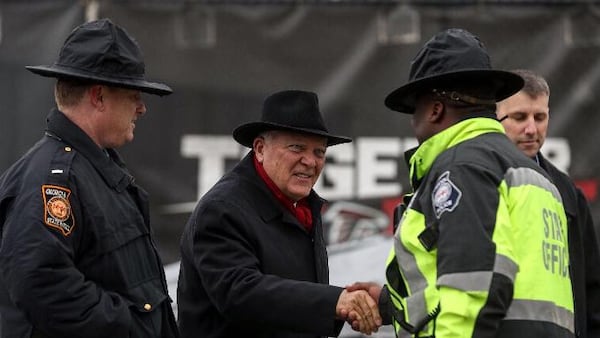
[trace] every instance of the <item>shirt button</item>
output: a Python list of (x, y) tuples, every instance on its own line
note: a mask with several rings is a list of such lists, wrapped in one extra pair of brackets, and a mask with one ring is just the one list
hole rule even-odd
[(152, 308), (151, 304), (146, 303), (143, 308), (147, 311), (150, 311)]
[(69, 152), (73, 149), (71, 147), (67, 146), (65, 146), (64, 150), (67, 152)]

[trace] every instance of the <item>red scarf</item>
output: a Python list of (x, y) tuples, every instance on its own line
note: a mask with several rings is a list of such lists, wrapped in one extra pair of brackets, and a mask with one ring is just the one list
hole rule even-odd
[(312, 218), (312, 214), (306, 198), (303, 198), (297, 202), (295, 207), (293, 200), (284, 195), (283, 193), (269, 177), (261, 163), (254, 157), (254, 165), (259, 175), (280, 203), (286, 207), (298, 220), (306, 229), (309, 233), (312, 229), (313, 225)]

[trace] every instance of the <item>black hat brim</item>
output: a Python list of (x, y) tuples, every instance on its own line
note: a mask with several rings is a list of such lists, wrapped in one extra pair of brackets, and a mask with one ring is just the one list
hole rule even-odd
[(516, 93), (521, 90), (524, 84), (524, 80), (518, 75), (507, 71), (495, 70), (463, 70), (455, 72), (450, 72), (433, 76), (421, 78), (396, 89), (385, 97), (385, 105), (389, 108), (396, 111), (409, 114), (413, 114), (417, 95), (431, 89), (447, 89), (448, 86), (456, 86), (457, 84), (482, 85), (492, 86), (490, 93), (496, 102), (504, 99)]
[(327, 139), (327, 146), (331, 146), (344, 143), (348, 143), (352, 141), (352, 139), (347, 137), (330, 134), (320, 130), (292, 127), (275, 123), (265, 122), (251, 122), (238, 126), (232, 133), (235, 140), (242, 145), (252, 149), (254, 139), (261, 133), (270, 130), (281, 130), (290, 131), (314, 135), (326, 137)]
[(139, 90), (146, 93), (162, 96), (171, 94), (173, 92), (171, 88), (165, 84), (152, 82), (144, 80), (132, 78), (116, 78), (113, 76), (108, 77), (93, 73), (86, 72), (85, 70), (71, 68), (58, 65), (47, 66), (41, 65), (39, 66), (26, 66), (25, 68), (34, 73), (45, 77), (66, 78), (76, 79), (126, 88)]

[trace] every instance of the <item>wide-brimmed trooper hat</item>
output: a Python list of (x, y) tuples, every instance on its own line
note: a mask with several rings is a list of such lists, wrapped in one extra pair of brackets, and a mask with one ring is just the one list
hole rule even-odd
[(114, 24), (108, 19), (101, 19), (83, 24), (75, 28), (66, 39), (60, 51), (58, 59), (53, 65), (25, 66), (28, 70), (41, 76), (60, 78), (68, 78), (126, 88), (135, 89), (148, 93), (158, 95), (166, 95), (172, 93), (172, 89), (165, 84), (146, 81), (145, 76), (145, 66), (142, 53), (136, 41), (122, 28)]
[(261, 133), (268, 130), (283, 130), (309, 134), (326, 137), (328, 146), (351, 142), (352, 140), (347, 137), (330, 134), (326, 127), (318, 105), (318, 98), (316, 94), (311, 92), (298, 90), (285, 90), (273, 94), (266, 98), (263, 104), (262, 111), (262, 115), (260, 121), (246, 123), (239, 126), (233, 131), (233, 137), (239, 143), (247, 147), (252, 148), (254, 139)]
[(511, 72), (492, 69), (490, 58), (482, 42), (475, 36), (466, 30), (453, 28), (441, 32), (432, 37), (421, 49), (410, 64), (409, 82), (391, 92), (385, 99), (385, 105), (389, 108), (404, 113), (412, 114), (414, 111), (417, 95), (436, 89), (440, 91), (456, 88), (485, 88), (489, 93), (482, 102), (496, 102), (504, 99), (519, 91), (524, 85), (523, 78)]

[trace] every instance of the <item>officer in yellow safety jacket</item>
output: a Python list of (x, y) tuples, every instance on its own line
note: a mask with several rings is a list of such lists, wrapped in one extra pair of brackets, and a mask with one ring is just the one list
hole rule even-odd
[(489, 57), (478, 38), (463, 29), (449, 29), (434, 36), (421, 50), (412, 63), (409, 83), (393, 91), (384, 102), (391, 109), (412, 115), (412, 126), (419, 142), (417, 149), (407, 152), (413, 194), (405, 198), (406, 203), (395, 232), (395, 245), (389, 256), (386, 273), (387, 283), (379, 297), (382, 315), (391, 318), (398, 337), (512, 337), (574, 337), (573, 299), (569, 274), (566, 218), (559, 192), (542, 169), (518, 150), (505, 135), (502, 125), (495, 119), (495, 102), (516, 93), (523, 85), (522, 79), (505, 72), (491, 69)]

